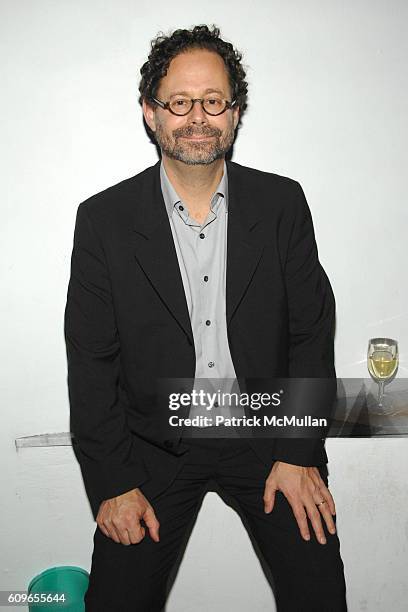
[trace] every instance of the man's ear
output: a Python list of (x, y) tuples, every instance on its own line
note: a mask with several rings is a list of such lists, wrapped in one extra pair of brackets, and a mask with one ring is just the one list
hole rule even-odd
[(235, 107), (234, 106), (233, 112), (234, 130), (235, 130), (238, 124), (239, 120), (240, 110), (239, 106)]
[(150, 129), (154, 132), (156, 131), (155, 113), (153, 107), (143, 99), (142, 103), (142, 107), (145, 120)]

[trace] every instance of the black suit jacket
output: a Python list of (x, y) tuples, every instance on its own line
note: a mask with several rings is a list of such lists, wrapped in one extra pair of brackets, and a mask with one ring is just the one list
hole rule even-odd
[[(71, 429), (87, 492), (95, 518), (101, 501), (139, 486), (148, 497), (167, 487), (185, 461), (187, 448), (183, 441), (163, 439), (158, 425), (166, 409), (158, 400), (155, 390), (158, 377), (195, 380), (195, 350), (189, 315), (172, 235), (160, 187), (159, 161), (154, 166), (91, 197), (80, 204), (77, 213), (64, 324), (68, 364), (68, 384), (71, 412)], [(335, 377), (333, 346), (335, 303), (329, 280), (319, 262), (311, 215), (301, 186), (294, 180), (227, 161), (229, 192), (227, 260), (226, 313), (229, 346), (237, 377)], [(269, 465), (275, 460), (306, 466), (322, 466), (328, 462), (323, 439), (280, 439), (252, 439), (253, 448), (262, 461)]]

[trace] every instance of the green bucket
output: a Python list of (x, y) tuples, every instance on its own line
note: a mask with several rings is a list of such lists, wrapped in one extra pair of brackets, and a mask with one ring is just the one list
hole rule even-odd
[(79, 567), (71, 566), (60, 566), (50, 568), (42, 572), (31, 580), (28, 587), (29, 602), (29, 612), (57, 612), (62, 609), (65, 612), (85, 612), (84, 596), (88, 587), (89, 579), (89, 575), (87, 571)]

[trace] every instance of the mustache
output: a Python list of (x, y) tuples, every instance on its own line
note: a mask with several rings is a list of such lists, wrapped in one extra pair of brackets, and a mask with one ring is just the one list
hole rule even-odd
[(202, 137), (216, 136), (220, 137), (222, 134), (221, 130), (213, 127), (203, 128), (200, 130), (198, 130), (192, 126), (186, 126), (188, 127), (178, 129), (173, 131), (173, 135), (175, 138), (184, 137), (197, 137), (204, 136)]

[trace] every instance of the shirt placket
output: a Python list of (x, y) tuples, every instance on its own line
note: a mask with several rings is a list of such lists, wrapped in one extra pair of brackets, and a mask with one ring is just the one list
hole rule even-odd
[[(200, 227), (191, 227), (195, 233), (195, 238), (196, 270), (194, 274), (195, 284), (195, 295), (197, 302), (197, 313), (199, 313), (199, 318), (197, 322), (198, 336), (197, 340), (200, 346), (201, 356), (196, 372), (195, 389), (202, 391), (207, 394), (213, 392), (209, 379), (213, 374), (217, 361), (216, 356), (211, 353), (211, 343), (210, 338), (213, 313), (210, 297), (209, 284), (211, 282), (213, 261), (212, 254), (212, 238), (214, 231), (214, 225), (216, 221), (216, 215), (211, 209), (206, 220)], [(207, 409), (208, 401), (205, 399), (205, 405), (199, 408), (199, 412), (204, 416), (209, 416)]]

